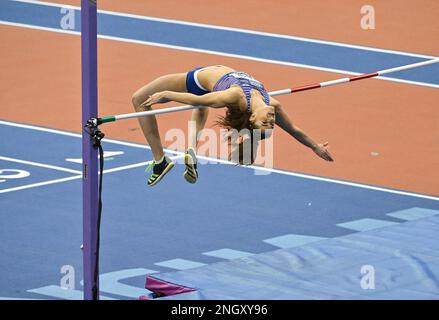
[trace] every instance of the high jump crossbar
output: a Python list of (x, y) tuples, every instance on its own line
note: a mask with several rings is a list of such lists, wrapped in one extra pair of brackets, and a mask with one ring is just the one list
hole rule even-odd
[[(334, 80), (327, 81), (319, 83), (315, 83), (291, 88), (273, 91), (267, 93), (271, 96), (276, 96), (294, 93), (341, 84), (375, 77), (399, 71), (401, 71), (433, 64), (439, 62), (439, 58), (433, 59), (411, 64), (387, 69), (375, 72), (362, 74), (354, 76), (341, 78)], [(116, 115), (90, 119), (91, 122), (96, 126), (104, 123), (113, 122), (125, 119), (136, 118), (140, 117), (170, 113), (194, 109), (205, 108), (207, 106), (200, 106), (184, 105), (175, 107), (139, 112)]]

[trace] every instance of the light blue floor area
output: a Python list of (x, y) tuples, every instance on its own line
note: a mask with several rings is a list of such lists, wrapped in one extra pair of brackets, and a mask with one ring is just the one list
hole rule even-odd
[(298, 247), (277, 250), (231, 261), (212, 264), (208, 266), (187, 271), (154, 275), (150, 277), (191, 288), (195, 288), (196, 292), (186, 293), (159, 299), (273, 299), (277, 300), (286, 299), (439, 299), (439, 216), (435, 216), (398, 224), (368, 231), (320, 241)]
[(398, 224), (394, 222), (365, 218), (365, 219), (361, 219), (343, 223), (337, 224), (338, 226), (356, 231), (364, 231), (371, 230), (383, 227)]
[(388, 215), (388, 216), (404, 220), (408, 220), (409, 221), (431, 216), (439, 214), (437, 210), (426, 209), (424, 208), (409, 208), (411, 209), (407, 209), (394, 212), (386, 214)]

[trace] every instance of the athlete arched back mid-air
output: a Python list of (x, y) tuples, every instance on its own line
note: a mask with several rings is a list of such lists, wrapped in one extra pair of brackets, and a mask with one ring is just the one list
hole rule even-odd
[[(310, 148), (320, 157), (327, 161), (333, 161), (332, 157), (327, 149), (328, 143), (318, 144), (300, 129), (292, 123), (289, 117), (277, 100), (269, 96), (262, 83), (247, 74), (222, 65), (217, 65), (194, 69), (186, 73), (177, 73), (162, 76), (152, 81), (135, 92), (132, 99), (134, 107), (137, 112), (150, 110), (152, 105), (173, 101), (189, 105), (205, 106), (212, 108), (226, 108), (226, 114), (218, 122), (222, 127), (239, 131), (243, 129), (254, 130), (260, 130), (262, 139), (265, 137), (265, 132), (274, 128), (275, 123), (298, 141)], [(157, 124), (156, 117), (154, 115), (139, 118), (141, 128), (151, 148), (154, 158), (153, 172), (148, 180), (148, 185), (152, 186), (158, 183), (174, 165), (171, 159), (164, 155)], [(186, 170), (183, 175), (188, 182), (195, 183), (198, 177), (195, 152), (197, 139), (189, 139), (189, 145), (185, 155)], [(191, 119), (196, 122), (196, 129), (189, 132), (189, 137), (198, 137), (198, 133), (203, 129), (209, 112), (209, 108), (193, 109)], [(244, 158), (241, 150), (238, 160), (241, 164)], [(250, 162), (253, 163), (254, 145)], [(243, 140), (238, 145), (242, 151)]]

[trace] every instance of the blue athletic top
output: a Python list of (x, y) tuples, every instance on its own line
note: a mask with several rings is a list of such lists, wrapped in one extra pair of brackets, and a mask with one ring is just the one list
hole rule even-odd
[(260, 92), (264, 98), (266, 104), (269, 105), (270, 101), (270, 98), (262, 83), (257, 80), (244, 72), (231, 72), (224, 75), (215, 85), (213, 91), (221, 91), (229, 89), (233, 85), (239, 85), (243, 91), (246, 97), (247, 103), (247, 112), (250, 112), (250, 108), (251, 90), (254, 89)]

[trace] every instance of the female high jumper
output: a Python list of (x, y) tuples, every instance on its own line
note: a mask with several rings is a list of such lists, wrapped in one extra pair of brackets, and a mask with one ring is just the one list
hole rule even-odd
[[(275, 98), (269, 96), (262, 83), (247, 74), (222, 65), (218, 65), (194, 69), (186, 73), (178, 73), (161, 76), (134, 92), (132, 100), (136, 112), (151, 110), (151, 105), (173, 101), (189, 105), (202, 106), (214, 108), (227, 108), (226, 113), (217, 123), (228, 130), (233, 129), (240, 131), (247, 128), (251, 133), (256, 129), (261, 131), (261, 139), (265, 138), (265, 131), (273, 129), (275, 124), (280, 127), (301, 143), (308, 147), (324, 160), (334, 161), (327, 148), (328, 142), (319, 145), (299, 128), (293, 124), (279, 102)], [(139, 118), (140, 125), (154, 155), (153, 171), (148, 180), (148, 186), (155, 186), (172, 168), (175, 164), (164, 153), (159, 134), (156, 117), (152, 115)], [(195, 183), (198, 177), (196, 161), (196, 151), (197, 138), (189, 140), (188, 148), (185, 154), (185, 161), (186, 169), (183, 175), (188, 182)], [(195, 130), (189, 130), (189, 137), (198, 137), (198, 133), (203, 129), (208, 115), (209, 108), (202, 108), (192, 110), (191, 120), (196, 122)], [(243, 164), (243, 140), (239, 144), (239, 163)], [(252, 144), (255, 140), (251, 139), (252, 149), (258, 148)], [(254, 162), (253, 149), (250, 163)]]

